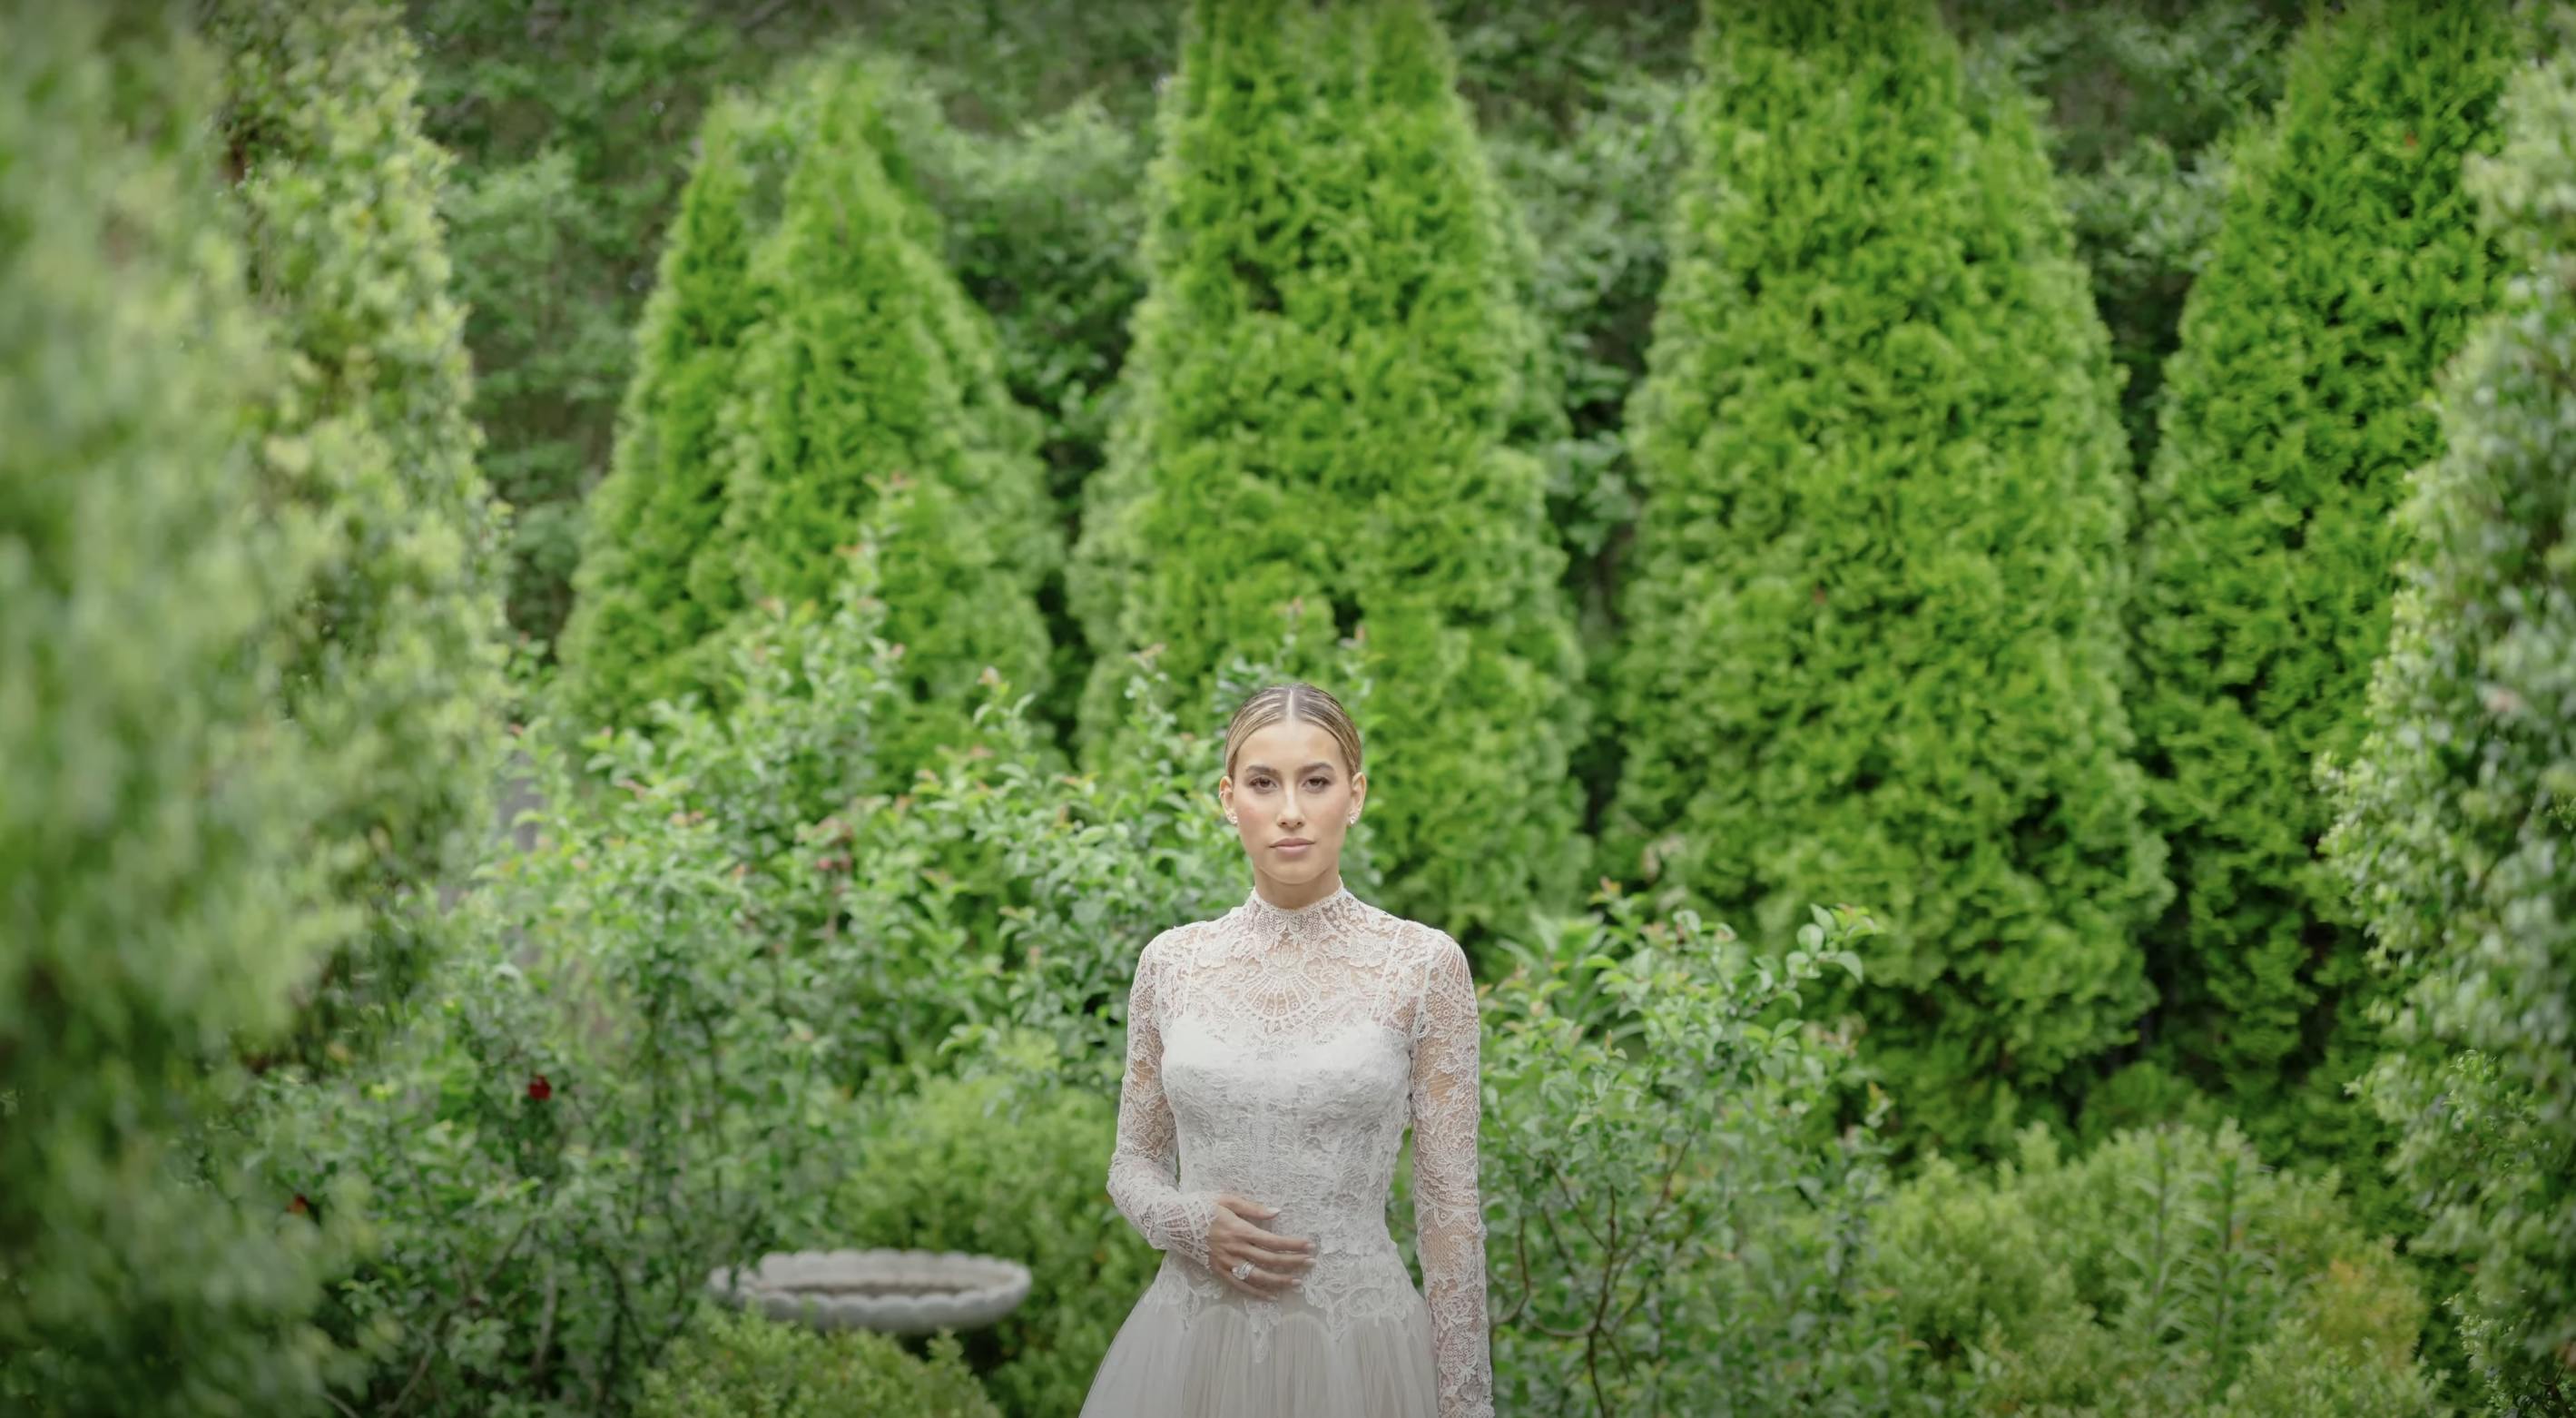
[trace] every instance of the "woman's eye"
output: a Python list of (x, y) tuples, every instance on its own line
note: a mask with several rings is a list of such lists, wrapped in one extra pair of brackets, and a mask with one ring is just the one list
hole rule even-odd
[(1328, 779), (1319, 777), (1309, 780), (1312, 790), (1320, 792), (1329, 783)]

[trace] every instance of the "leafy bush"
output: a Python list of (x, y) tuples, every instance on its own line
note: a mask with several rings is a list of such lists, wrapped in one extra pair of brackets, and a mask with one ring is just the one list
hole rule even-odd
[(2415, 549), (2401, 566), (2389, 644), (2370, 681), (2364, 735), (2348, 759), (2326, 758), (2319, 774), (2337, 814), (2324, 850), (2374, 940), (2373, 955), (2403, 993), (2367, 1090), (2379, 1117), (2399, 1134), (2393, 1169), (2407, 1196), (2431, 1221), (2416, 1250), (2456, 1258), (2462, 1338), (2494, 1413), (2576, 1413), (2576, 1040), (2576, 680), (2576, 502), (2566, 470), (2576, 461), (2569, 370), (2576, 357), (2576, 220), (2566, 195), (2576, 176), (2576, 59), (2562, 41), (2555, 58), (2513, 79), (2500, 154), (2470, 161), (2467, 182), (2515, 270), (2501, 311), (2478, 327), (2440, 381), (2441, 456), (2414, 475), (2398, 524)]
[(490, 749), (503, 696), (500, 586), (504, 518), (481, 477), (464, 329), (437, 211), (450, 160), (419, 132), (417, 55), (395, 12), (373, 3), (224, 0), (212, 8), (208, 38), (230, 58), (220, 132), (240, 178), (232, 192), (244, 227), (251, 291), (283, 351), (287, 377), (263, 393), (256, 413), (271, 495), (308, 510), (330, 538), (285, 623), (290, 644), (281, 705), (309, 741), (334, 798), (316, 849), (329, 861), (336, 889), (367, 911), (364, 927), (311, 986), (297, 1042), (308, 1063), (417, 987), (441, 948), (437, 895), (467, 871), (490, 825)]
[(1127, 653), (1146, 648), (1193, 705), (1230, 652), (1271, 630), (1282, 605), (1308, 608), (1280, 670), (1314, 678), (1344, 634), (1361, 640), (1362, 676), (1377, 685), (1369, 767), (1385, 808), (1371, 815), (1388, 879), (1387, 907), (1464, 933), (1563, 897), (1571, 887), (1578, 792), (1566, 765), (1581, 728), (1580, 665), (1538, 463), (1507, 436), (1537, 403), (1526, 384), (1539, 336), (1512, 296), (1507, 227), (1437, 27), (1417, 2), (1326, 12), (1274, 2), (1196, 6), (1153, 173), (1147, 255), (1152, 291), (1137, 312), (1129, 392), (1108, 468), (1093, 482), (1069, 592), (1098, 657), (1083, 705), (1089, 762), (1129, 750), (1116, 739)]
[(0, 851), (0, 1299), (0, 1408), (35, 1415), (266, 1415), (311, 1407), (330, 1365), (323, 1338), (306, 1319), (318, 1272), (346, 1237), (290, 1214), (292, 1198), (243, 1175), (237, 1142), (218, 1127), (241, 1083), (232, 1050), (267, 1045), (289, 1021), (289, 992), (354, 924), (333, 900), (310, 843), (337, 809), (302, 736), (277, 713), (281, 668), (270, 642), (308, 568), (333, 545), (290, 507), (268, 515), (245, 425), (283, 373), (256, 324), (204, 141), (218, 69), (160, 7), (12, 6), (0, 52)]
[(2159, 846), (2142, 828), (2115, 675), (2127, 480), (2111, 403), (2108, 357), (2032, 128), (2020, 104), (1967, 102), (1958, 55), (1926, 5), (1904, 0), (1711, 6), (1687, 129), (1691, 147), (1649, 377), (1630, 413), (1644, 508), (1620, 590), (1624, 624), (1614, 703), (1626, 762), (1601, 838), (1602, 873), (1781, 934), (1811, 899), (1850, 894), (1885, 908), (1860, 1003), (1904, 1126), (1918, 1139), (1969, 1145), (1995, 1141), (2089, 1055), (2127, 1039), (2148, 998), (2129, 935), (2164, 899)]
[(916, 1359), (892, 1338), (864, 1331), (826, 1334), (749, 1315), (707, 1313), (646, 1379), (636, 1418), (890, 1418), (1001, 1418), (960, 1361), (956, 1336), (944, 1333), (930, 1338), (928, 1359)]
[(1056, 1046), (1041, 1038), (989, 1043), (964, 1061), (962, 1076), (929, 1080), (917, 1093), (881, 1105), (858, 1145), (859, 1162), (840, 1187), (830, 1223), (834, 1244), (970, 1251), (1015, 1260), (1030, 1267), (1033, 1286), (1024, 1304), (997, 1325), (964, 1336), (966, 1358), (1003, 1409), (1022, 1418), (1078, 1414), (1107, 1347), (1161, 1261), (1110, 1204), (1104, 1180), (1117, 1119), (1115, 1094), (1059, 1082)]
[(1924, 1393), (1977, 1411), (2208, 1414), (2315, 1412), (2362, 1415), (2425, 1415), (2433, 1410), (2432, 1384), (2413, 1358), (2424, 1305), (2387, 1242), (2366, 1240), (2333, 1180), (2270, 1172), (2231, 1123), (2212, 1133), (2174, 1128), (2126, 1131), (2070, 1163), (2041, 1125), (2021, 1134), (2019, 1155), (1985, 1179), (1935, 1156), (1883, 1212), (1865, 1282), (1890, 1291), (1910, 1342), (1920, 1346)]
[(2359, 736), (2367, 668), (2386, 642), (2391, 577), (2404, 537), (2391, 515), (2410, 472), (2441, 446), (2424, 390), (2495, 296), (2501, 264), (2459, 184), (2463, 157), (2494, 148), (2496, 98), (2514, 51), (2511, 20), (2498, 8), (2361, 4), (2324, 18), (2296, 44), (2276, 130), (2241, 149), (2216, 247), (2186, 306), (2140, 523), (2133, 704), (2152, 824), (2171, 843), (2177, 898), (2147, 937), (2160, 1057), (2234, 1110), (2270, 1157), (2330, 1160), (2375, 1197), (2383, 1138), (2344, 1093), (2375, 1047), (2361, 1019), (2362, 941), (2313, 848), (2329, 824), (2309, 771), (2316, 753), (2349, 751)]
[(1851, 1081), (1851, 1041), (1819, 1031), (1799, 1016), (1829, 968), (1858, 973), (1851, 946), (1875, 928), (1852, 910), (1817, 911), (1790, 951), (1760, 954), (1687, 911), (1654, 921), (1639, 898), (1605, 892), (1600, 913), (1570, 921), (1532, 945), (1508, 944), (1513, 973), (1485, 989), (1489, 1107), (1483, 1139), (1498, 1409), (1553, 1413), (1859, 1414), (1896, 1412), (1905, 1386), (1884, 1298), (1858, 1282), (1886, 1175), (1873, 1116), (1837, 1134), (1831, 1121), (1840, 1088)]

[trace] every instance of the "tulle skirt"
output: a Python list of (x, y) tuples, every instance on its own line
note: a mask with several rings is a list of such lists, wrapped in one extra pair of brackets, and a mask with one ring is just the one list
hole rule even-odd
[(1295, 1294), (1279, 1300), (1264, 1344), (1256, 1344), (1251, 1297), (1232, 1296), (1200, 1306), (1193, 1315), (1165, 1285), (1150, 1286), (1113, 1339), (1095, 1376), (1080, 1418), (1437, 1418), (1437, 1377), (1432, 1354), (1428, 1309), (1418, 1301), (1401, 1319), (1354, 1319), (1338, 1332)]

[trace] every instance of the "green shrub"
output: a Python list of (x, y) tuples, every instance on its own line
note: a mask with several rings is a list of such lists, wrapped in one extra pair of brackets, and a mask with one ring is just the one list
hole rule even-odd
[(2432, 1384), (2413, 1356), (2424, 1305), (2387, 1242), (2366, 1239), (2332, 1180), (2270, 1172), (2231, 1123), (2212, 1133), (2176, 1128), (2124, 1131), (2075, 1162), (2063, 1159), (2050, 1133), (2036, 1124), (2021, 1134), (2019, 1154), (1986, 1179), (1936, 1155), (1883, 1213), (1864, 1282), (1891, 1292), (1919, 1366), (1923, 1394), (1977, 1412), (2209, 1414), (2315, 1412), (2406, 1416), (2433, 1412)]
[(796, 154), (776, 227), (756, 247), (751, 268), (761, 314), (738, 362), (739, 427), (731, 443), (719, 553), (730, 565), (693, 568), (690, 593), (719, 615), (764, 598), (792, 603), (828, 594), (860, 516), (893, 483), (915, 484), (880, 553), (888, 635), (902, 645), (901, 691), (882, 730), (881, 782), (899, 784), (961, 730), (974, 685), (989, 666), (1014, 685), (1043, 687), (1049, 648), (1033, 597), (1062, 554), (1033, 451), (1035, 425), (1001, 387), (989, 329), (927, 247), (935, 222), (885, 171), (878, 78), (856, 61), (834, 58), (805, 70), (785, 106), (795, 127)]
[(2397, 524), (2414, 548), (2400, 567), (2390, 642), (2369, 683), (2362, 738), (2346, 760), (2328, 756), (2319, 773), (2337, 815), (2323, 848), (2374, 941), (2373, 956), (2404, 992), (2367, 1094), (2396, 1135), (2395, 1177), (2431, 1223), (2414, 1248), (2455, 1258), (2471, 1274), (2450, 1276), (2476, 1384), (2498, 1414), (2576, 1413), (2576, 1057), (2568, 1023), (2576, 1008), (2576, 598), (2576, 504), (2566, 470), (2576, 461), (2568, 371), (2576, 352), (2569, 281), (2576, 276), (2576, 220), (2566, 195), (2576, 176), (2576, 59), (2565, 51), (2513, 81), (2500, 155), (2470, 160), (2468, 183), (2515, 271), (2500, 313), (2483, 321), (2440, 380), (2441, 456), (2414, 475)]
[(218, 1127), (240, 1085), (233, 1049), (266, 1045), (289, 1021), (289, 992), (354, 924), (332, 898), (310, 844), (342, 803), (321, 789), (304, 738), (277, 713), (281, 667), (269, 641), (326, 538), (290, 508), (269, 516), (245, 425), (282, 372), (242, 291), (242, 254), (221, 211), (206, 133), (219, 67), (177, 30), (178, 6), (10, 5), (0, 50), (0, 864), (0, 1409), (32, 1415), (265, 1415), (309, 1412), (329, 1366), (325, 1340), (306, 1319), (318, 1272), (346, 1235), (290, 1214), (295, 1198), (243, 1176), (236, 1142)]
[(940, 1078), (882, 1108), (858, 1142), (858, 1161), (837, 1193), (830, 1244), (969, 1251), (1014, 1260), (1030, 1267), (1033, 1287), (1022, 1306), (997, 1324), (964, 1336), (966, 1359), (1003, 1409), (1022, 1418), (1077, 1414), (1109, 1344), (1161, 1260), (1118, 1215), (1105, 1190), (1106, 1163), (1115, 1140), (1115, 1094), (1059, 1082), (1055, 1045), (1039, 1038), (1019, 1045), (997, 1040), (975, 1051), (962, 1077)]
[(2493, 149), (2495, 101), (2513, 51), (2510, 22), (2497, 8), (2362, 4), (2323, 19), (2296, 44), (2275, 131), (2241, 149), (2214, 254), (2192, 291), (2168, 380), (2161, 444), (2144, 492), (2133, 620), (2138, 754), (2148, 773), (2149, 822), (2170, 841), (2177, 898), (2147, 937), (2150, 973), (2160, 997), (2154, 1033), (2167, 1064), (2224, 1100), (2270, 1157), (2333, 1160), (2367, 1193), (2377, 1193), (2380, 1136), (2343, 1092), (2373, 1048), (2361, 1016), (2362, 942), (2313, 848), (2329, 823), (2310, 776), (2311, 758), (2358, 742), (2367, 668), (2386, 640), (2391, 577), (2404, 537), (2391, 516), (2409, 472), (2441, 447), (2425, 388), (2496, 294), (2500, 263), (2459, 184), (2463, 156)]
[(930, 1338), (928, 1359), (916, 1358), (890, 1337), (863, 1331), (826, 1334), (745, 1314), (709, 1313), (671, 1350), (661, 1366), (647, 1376), (636, 1418), (994, 1418), (1001, 1415), (960, 1361), (956, 1336), (944, 1333)]
[(1903, 1377), (1885, 1298), (1858, 1282), (1886, 1177), (1875, 1115), (1836, 1131), (1837, 1093), (1851, 1081), (1851, 1042), (1802, 1022), (1801, 1009), (1829, 969), (1858, 973), (1851, 946), (1875, 929), (1864, 915), (1819, 909), (1789, 950), (1757, 953), (1722, 926), (1706, 931), (1691, 911), (1651, 920), (1639, 898), (1605, 893), (1595, 914), (1563, 923), (1531, 945), (1509, 943), (1513, 972), (1480, 992), (1491, 1040), (1483, 1070), (1489, 1099), (1482, 1145), (1498, 1411), (1539, 1413), (1882, 1414), (1902, 1410)]
[(1626, 763), (1601, 835), (1603, 874), (1647, 882), (1658, 903), (1701, 902), (1763, 934), (1782, 933), (1811, 899), (1856, 896), (1885, 908), (1860, 1003), (1904, 1126), (1925, 1141), (1990, 1143), (2090, 1054), (2126, 1039), (2148, 999), (2128, 935), (2164, 898), (2158, 844), (2142, 830), (2115, 675), (2127, 478), (2111, 403), (2108, 356), (2027, 115), (2017, 103), (1968, 104), (1956, 52), (1925, 5), (1896, 0), (1710, 8), (1688, 126), (1691, 147), (1649, 377), (1630, 413), (1644, 509), (1620, 588), (1625, 630), (1614, 703)]
[(467, 354), (437, 210), (450, 160), (420, 134), (416, 53), (395, 12), (373, 3), (225, 0), (212, 8), (208, 38), (230, 57), (221, 133), (235, 167), (252, 291), (291, 372), (259, 400), (256, 422), (272, 496), (308, 510), (330, 538), (288, 618), (283, 707), (310, 743), (334, 799), (315, 849), (329, 861), (336, 889), (367, 911), (365, 925), (311, 986), (298, 1041), (304, 1057), (416, 988), (441, 948), (438, 893), (460, 880), (489, 829), (492, 732), (503, 702), (500, 585), (504, 519), (479, 473)]
[(1392, 909), (1465, 933), (1482, 924), (1517, 925), (1530, 904), (1562, 901), (1572, 885), (1578, 790), (1566, 766), (1581, 729), (1580, 658), (1558, 586), (1563, 558), (1546, 523), (1542, 470), (1507, 435), (1529, 413), (1538, 332), (1513, 298), (1508, 230), (1437, 28), (1417, 2), (1329, 12), (1276, 1), (1194, 8), (1180, 73), (1168, 91), (1146, 243), (1151, 292), (1137, 313), (1126, 403), (1108, 467), (1093, 481), (1070, 593), (1098, 657), (1083, 705), (1089, 762), (1113, 758), (1129, 652), (1146, 650), (1194, 706), (1224, 660), (1251, 639), (1266, 643), (1284, 605), (1304, 608), (1281, 671), (1313, 678), (1343, 635), (1360, 641), (1362, 677), (1376, 686), (1369, 767), (1384, 809), (1371, 815)]

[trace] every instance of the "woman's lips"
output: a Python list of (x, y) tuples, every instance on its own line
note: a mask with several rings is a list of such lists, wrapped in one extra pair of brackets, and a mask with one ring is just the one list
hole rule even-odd
[(1312, 843), (1308, 841), (1298, 841), (1292, 840), (1274, 844), (1276, 850), (1282, 853), (1291, 855), (1300, 854), (1311, 847)]

